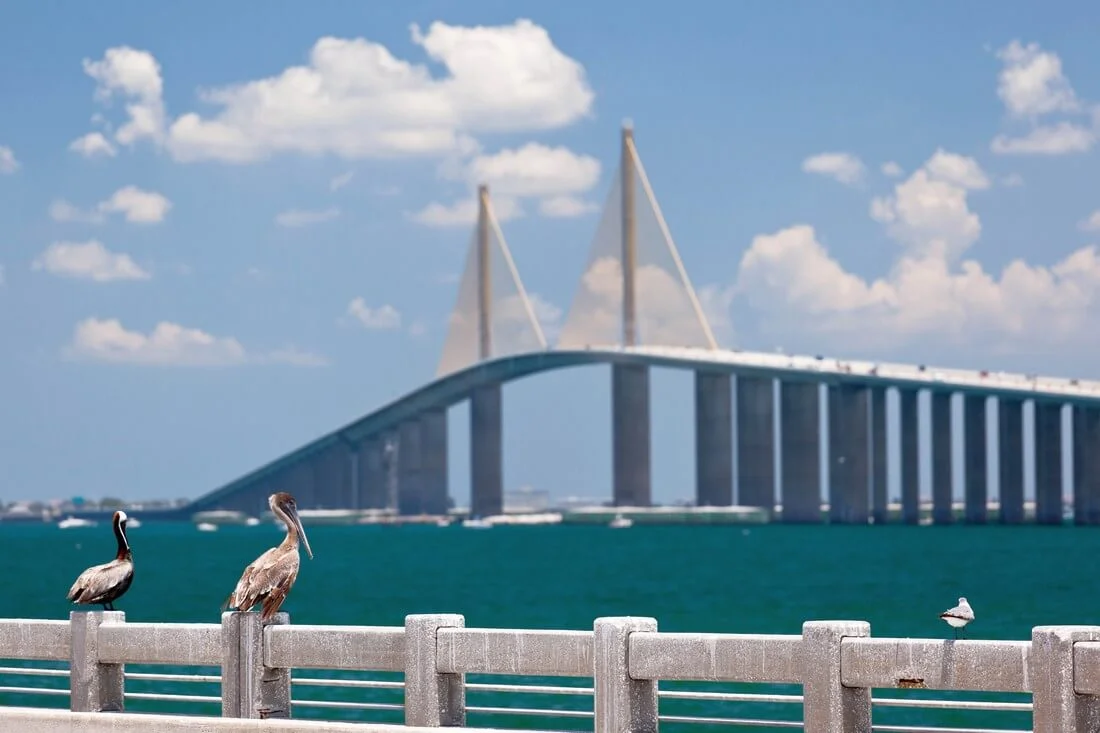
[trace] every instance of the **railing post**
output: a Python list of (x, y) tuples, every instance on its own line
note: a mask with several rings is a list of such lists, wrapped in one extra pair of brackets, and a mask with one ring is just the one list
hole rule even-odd
[(1033, 694), (1033, 733), (1068, 733), (1074, 731), (1100, 731), (1100, 698), (1075, 693), (1073, 647), (1076, 642), (1100, 640), (1100, 626), (1038, 626), (1032, 630), (1032, 646), (1028, 664)]
[(222, 716), (234, 718), (291, 718), (290, 669), (266, 667), (264, 663), (264, 626), (289, 624), (289, 614), (281, 611), (265, 623), (261, 623), (260, 614), (251, 612), (225, 612), (222, 616), (223, 661), (222, 666)]
[(658, 729), (658, 701), (656, 680), (640, 680), (632, 678), (629, 673), (629, 638), (632, 632), (657, 632), (657, 619), (644, 617), (604, 617), (595, 620), (593, 656), (595, 733), (655, 733)]
[(803, 716), (805, 733), (869, 733), (871, 729), (871, 690), (867, 688), (852, 688), (841, 685), (841, 644), (844, 637), (870, 637), (870, 624), (862, 621), (808, 621), (803, 624), (802, 639), (804, 712)]
[(103, 664), (99, 662), (98, 643), (98, 631), (100, 624), (125, 624), (125, 613), (121, 611), (71, 611), (70, 615), (71, 637), (70, 684), (70, 710), (76, 712), (116, 712), (124, 710), (124, 664)]
[(464, 726), (466, 714), (465, 697), (465, 674), (439, 673), (437, 663), (437, 638), (439, 628), (464, 628), (464, 616), (457, 614), (418, 614), (405, 616), (405, 724), (411, 726)]

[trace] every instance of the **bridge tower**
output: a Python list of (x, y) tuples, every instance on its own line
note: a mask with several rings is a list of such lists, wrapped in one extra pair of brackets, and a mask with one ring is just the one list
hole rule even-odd
[[(636, 147), (632, 125), (628, 123), (622, 128), (619, 166), (592, 245), (586, 269), (562, 329), (557, 346), (562, 349), (580, 349), (588, 347), (619, 348), (628, 353), (639, 346), (718, 348), (650, 185)], [(643, 365), (624, 362), (611, 366), (613, 457), (613, 501), (616, 506), (649, 506), (652, 502), (650, 433), (649, 368)], [(696, 411), (697, 503), (703, 505), (729, 505), (733, 503), (731, 378), (727, 373), (696, 372), (695, 397)]]
[[(468, 249), (455, 307), (450, 317), (448, 333), (436, 375), (441, 377), (484, 361), (517, 353), (548, 348), (545, 336), (517, 271), (509, 249), (493, 211), (488, 186), (480, 185), (477, 194), (477, 221)], [(478, 387), (469, 394), (470, 412), (471, 516), (490, 516), (503, 513), (502, 389), (500, 383)]]

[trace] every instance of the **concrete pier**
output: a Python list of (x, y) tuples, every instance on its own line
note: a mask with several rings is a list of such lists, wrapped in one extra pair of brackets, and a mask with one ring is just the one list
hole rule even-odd
[(696, 504), (700, 506), (733, 506), (733, 449), (732, 382), (730, 374), (695, 371), (695, 445), (696, 467)]
[(780, 389), (782, 491), (782, 521), (786, 523), (818, 523), (822, 521), (821, 502), (820, 445), (820, 409), (818, 384), (814, 382), (781, 382)]
[(775, 428), (774, 383), (772, 379), (744, 376), (737, 376), (736, 385), (738, 505), (766, 508), (770, 516), (773, 512), (776, 503), (775, 490)]
[(647, 367), (638, 365), (612, 364), (613, 502), (614, 506), (651, 506), (650, 423), (650, 406), (649, 371)]
[(1100, 408), (1075, 405), (1073, 409), (1073, 477), (1074, 523), (1078, 525), (1100, 525)]
[(954, 519), (952, 511), (953, 484), (952, 436), (951, 392), (931, 392), (932, 487), (933, 507), (933, 523), (938, 524), (951, 524)]
[(919, 523), (919, 458), (919, 417), (918, 404), (919, 390), (899, 388), (899, 420), (900, 442), (900, 472), (902, 515), (902, 523), (915, 525)]
[(998, 442), (1000, 523), (1014, 525), (1024, 523), (1023, 420), (1023, 401), (1019, 399), (1002, 398), (998, 405), (998, 417), (999, 429)]
[(964, 396), (963, 404), (964, 409), (965, 491), (965, 522), (969, 524), (984, 524), (987, 520), (988, 485), (987, 456), (987, 398), (983, 395), (968, 395)]
[(883, 524), (888, 522), (888, 461), (887, 450), (886, 389), (879, 387), (870, 390), (871, 402), (871, 516), (875, 524)]
[(398, 513), (402, 515), (415, 515), (424, 512), (423, 485), (423, 461), (421, 423), (417, 418), (401, 423), (398, 433), (397, 468), (398, 484)]
[(351, 505), (352, 491), (351, 453), (345, 444), (340, 443), (328, 449), (313, 461), (313, 473), (312, 482), (315, 488), (315, 501), (318, 508), (345, 508)]
[(471, 501), (471, 514), (475, 517), (493, 516), (503, 513), (503, 454), (502, 431), (502, 394), (500, 383), (476, 389), (470, 397)]
[(425, 513), (437, 515), (446, 514), (449, 507), (448, 474), (448, 450), (447, 413), (445, 409), (429, 410), (421, 416), (420, 421), (422, 475), (421, 476), (421, 504)]
[(1062, 524), (1062, 442), (1061, 403), (1036, 400), (1034, 404), (1035, 416), (1036, 524)]
[(845, 385), (830, 385), (828, 389), (829, 447), (829, 519), (831, 523), (867, 524), (869, 516), (870, 460), (870, 402), (868, 388)]

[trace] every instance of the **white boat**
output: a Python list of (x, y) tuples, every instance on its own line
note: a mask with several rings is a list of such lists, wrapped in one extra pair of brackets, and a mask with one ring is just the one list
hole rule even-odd
[(448, 518), (441, 517), (437, 519), (435, 523), (437, 527), (446, 527), (450, 526), (451, 522)]
[(75, 518), (70, 515), (58, 523), (58, 527), (62, 529), (67, 529), (77, 527), (88, 527), (97, 525), (95, 521), (79, 518)]
[(197, 530), (203, 532), (212, 532), (217, 530), (218, 526), (215, 524), (207, 522), (201, 522), (196, 525)]
[(260, 520), (256, 517), (249, 517), (245, 522), (246, 526), (256, 526), (260, 524)]
[(487, 519), (479, 518), (469, 518), (462, 521), (462, 526), (467, 528), (484, 529), (491, 528), (492, 524)]
[(633, 526), (633, 520), (629, 518), (625, 517), (621, 514), (617, 514), (611, 521), (608, 526), (611, 528), (628, 528)]
[(127, 529), (139, 528), (143, 524), (136, 518), (128, 518), (127, 523)]

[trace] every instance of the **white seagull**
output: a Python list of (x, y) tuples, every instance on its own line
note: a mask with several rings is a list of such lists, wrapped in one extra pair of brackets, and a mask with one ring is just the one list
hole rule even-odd
[(973, 621), (975, 617), (974, 611), (965, 597), (958, 598), (958, 605), (941, 613), (939, 617), (944, 620), (955, 629), (955, 638), (958, 639), (958, 630)]

